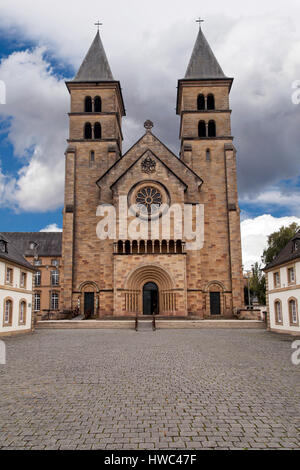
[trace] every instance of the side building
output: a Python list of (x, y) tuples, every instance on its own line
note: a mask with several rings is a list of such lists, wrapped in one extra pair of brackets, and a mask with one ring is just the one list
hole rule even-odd
[(296, 335), (300, 335), (299, 317), (300, 295), (300, 232), (299, 230), (292, 240), (285, 246), (274, 260), (265, 267), (267, 286), (268, 326), (271, 331)]
[(23, 257), (21, 252), (15, 246), (11, 239), (2, 233), (0, 233), (0, 337), (20, 333), (24, 333), (32, 331), (33, 327), (32, 310), (33, 279), (34, 267)]
[(60, 280), (61, 262), (62, 240), (62, 233), (58, 232), (6, 232), (2, 235), (9, 237), (19, 251), (34, 268), (33, 297), (33, 309), (35, 320), (38, 321), (50, 311), (54, 314), (59, 312), (60, 306)]

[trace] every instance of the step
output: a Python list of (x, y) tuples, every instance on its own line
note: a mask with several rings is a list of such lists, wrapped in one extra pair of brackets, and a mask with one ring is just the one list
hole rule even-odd
[[(265, 329), (266, 325), (263, 321), (253, 320), (160, 320), (156, 319), (156, 329), (213, 329), (234, 329), (247, 329), (251, 328), (260, 329)], [(57, 320), (51, 320), (39, 321), (35, 326), (36, 329), (135, 329), (135, 319), (131, 320)], [(139, 331), (146, 331), (152, 329), (152, 320), (138, 320), (138, 327)]]
[(152, 331), (152, 321), (139, 320), (138, 323), (138, 331)]

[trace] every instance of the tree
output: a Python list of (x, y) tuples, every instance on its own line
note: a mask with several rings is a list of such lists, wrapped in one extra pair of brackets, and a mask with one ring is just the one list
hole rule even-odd
[(265, 305), (266, 303), (266, 283), (265, 276), (261, 268), (261, 266), (257, 261), (253, 266), (252, 270), (252, 274), (250, 280), (250, 289), (251, 293), (253, 296), (257, 296), (259, 304), (261, 305)]
[(262, 261), (265, 265), (269, 263), (274, 260), (279, 253), (294, 236), (300, 228), (294, 221), (293, 223), (286, 227), (282, 226), (279, 230), (269, 235), (268, 240), (268, 247), (263, 251)]

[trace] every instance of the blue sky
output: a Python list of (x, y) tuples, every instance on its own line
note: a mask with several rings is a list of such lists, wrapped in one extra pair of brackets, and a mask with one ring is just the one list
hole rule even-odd
[[(115, 78), (121, 81), (127, 113), (123, 123), (125, 151), (143, 134), (143, 122), (148, 118), (155, 122), (154, 133), (171, 149), (178, 152), (179, 144), (178, 134), (179, 120), (174, 111), (175, 106), (177, 78), (183, 78), (197, 33), (196, 19), (199, 15), (198, 0), (189, 0), (189, 9), (178, 0), (167, 0), (163, 3), (132, 0), (129, 4), (114, 0), (110, 4), (97, 0), (87, 0), (84, 10), (80, 1), (44, 0), (38, 3), (31, 0), (2, 0), (0, 7), (0, 79), (7, 84), (7, 104), (0, 107), (0, 231), (38, 231), (50, 225), (62, 226), (64, 155), (68, 133), (69, 96), (63, 80), (72, 77), (78, 68), (95, 34), (94, 23), (99, 15), (104, 24), (101, 30), (102, 39)], [(300, 139), (299, 132), (300, 104), (292, 103), (293, 83), (300, 79), (300, 33), (297, 22), (300, 14), (300, 4), (295, 0), (288, 0), (281, 5), (267, 0), (263, 2), (256, 0), (244, 6), (236, 0), (230, 0), (225, 4), (218, 0), (205, 8), (204, 32), (226, 74), (235, 77), (230, 99), (232, 111), (232, 132), (237, 150), (239, 196), (242, 221), (254, 221), (257, 232), (266, 240), (265, 225), (271, 231), (285, 221), (300, 218)]]

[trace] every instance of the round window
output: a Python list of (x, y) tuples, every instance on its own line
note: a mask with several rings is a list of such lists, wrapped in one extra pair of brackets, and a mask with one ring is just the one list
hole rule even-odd
[(132, 187), (128, 194), (128, 205), (130, 209), (130, 213), (135, 216), (139, 216), (143, 218), (159, 217), (166, 211), (170, 204), (170, 198), (167, 189), (161, 184), (155, 181), (148, 180), (141, 183), (138, 183)]
[(162, 196), (160, 191), (156, 188), (151, 186), (146, 187), (142, 188), (137, 192), (136, 197), (136, 203), (141, 213), (146, 214), (154, 214), (158, 212), (160, 207), (162, 203)]

